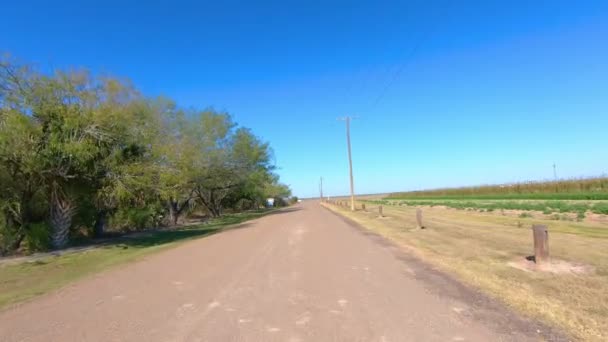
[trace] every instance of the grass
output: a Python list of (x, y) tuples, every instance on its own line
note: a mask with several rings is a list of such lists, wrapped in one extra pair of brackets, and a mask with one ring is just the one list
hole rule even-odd
[(0, 308), (23, 301), (59, 288), (74, 281), (117, 265), (137, 260), (144, 256), (175, 246), (180, 243), (212, 234), (239, 223), (260, 217), (268, 213), (268, 209), (257, 211), (226, 215), (207, 223), (174, 230), (168, 230), (154, 231), (134, 237), (117, 239), (115, 243), (108, 244), (91, 250), (41, 258), (34, 261), (15, 264), (0, 265)]
[[(367, 212), (359, 211), (353, 212), (330, 204), (330, 208), (356, 221), (365, 227), (394, 241), (422, 259), (455, 276), (463, 282), (475, 287), (529, 317), (536, 318), (564, 329), (577, 340), (604, 341), (608, 338), (608, 225), (604, 223), (543, 219), (527, 217), (505, 216), (499, 211), (481, 213), (476, 211), (452, 210), (441, 207), (422, 206), (424, 230), (416, 229), (415, 208), (410, 206), (389, 205), (383, 208), (386, 219), (378, 219), (378, 205), (367, 201)], [(588, 274), (532, 272), (527, 272), (511, 266), (511, 263), (525, 263), (524, 258), (532, 254), (533, 249), (531, 228), (532, 224), (546, 224), (549, 228), (550, 243), (552, 258), (576, 265), (584, 265), (592, 270)]]

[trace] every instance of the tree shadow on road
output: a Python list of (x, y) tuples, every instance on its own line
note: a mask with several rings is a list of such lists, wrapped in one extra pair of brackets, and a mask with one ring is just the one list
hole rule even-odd
[(202, 223), (180, 228), (157, 230), (129, 235), (118, 238), (114, 241), (107, 243), (107, 246), (112, 247), (118, 246), (124, 248), (143, 248), (157, 246), (204, 237), (227, 230), (241, 229), (249, 227), (252, 223), (244, 222), (265, 216), (277, 215), (289, 213), (301, 210), (301, 208), (290, 207), (280, 209), (270, 210), (266, 209), (250, 211), (236, 214), (227, 214), (219, 218), (213, 219)]

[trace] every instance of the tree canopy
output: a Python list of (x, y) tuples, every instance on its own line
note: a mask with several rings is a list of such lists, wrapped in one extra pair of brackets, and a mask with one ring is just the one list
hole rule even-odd
[(212, 110), (184, 110), (168, 98), (150, 98), (143, 95), (128, 82), (114, 78), (97, 77), (86, 71), (59, 71), (50, 75), (37, 72), (30, 67), (0, 60), (0, 252), (5, 254), (16, 250), (26, 242), (28, 248), (65, 247), (72, 237), (102, 235), (107, 230), (128, 230), (178, 224), (184, 213), (197, 211), (209, 216), (220, 216), (225, 209), (233, 211), (260, 208), (268, 197), (287, 197), (291, 193), (274, 172), (273, 153), (269, 144), (258, 137), (249, 129), (238, 125), (228, 113)]

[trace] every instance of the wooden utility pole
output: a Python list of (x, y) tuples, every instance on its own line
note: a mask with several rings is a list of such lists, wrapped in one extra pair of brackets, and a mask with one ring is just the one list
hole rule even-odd
[(553, 166), (553, 168), (554, 180), (558, 181), (557, 180), (556, 165), (554, 161)]
[(323, 202), (323, 177), (320, 177), (319, 189), (320, 193), (320, 201)]
[(354, 184), (352, 164), (351, 146), (350, 139), (350, 122), (352, 118), (350, 116), (346, 116), (346, 117), (340, 119), (345, 121), (346, 123), (346, 133), (348, 153), (349, 164), (350, 180), (350, 202), (351, 211), (355, 211), (354, 194)]

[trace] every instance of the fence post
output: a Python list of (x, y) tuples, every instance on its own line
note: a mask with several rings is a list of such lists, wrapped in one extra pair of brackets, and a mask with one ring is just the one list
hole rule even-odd
[(419, 229), (423, 229), (425, 228), (422, 222), (422, 212), (420, 208), (417, 208), (416, 213), (416, 215), (417, 225)]
[(379, 207), (379, 216), (382, 217), (383, 217), (383, 208), (381, 204)]
[(539, 265), (549, 262), (550, 256), (549, 252), (548, 233), (548, 229), (546, 225), (533, 225), (532, 230), (533, 230), (534, 250), (534, 259), (536, 264)]

